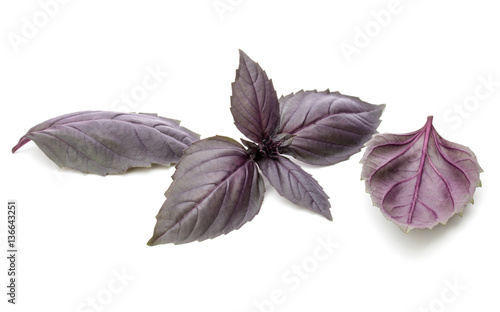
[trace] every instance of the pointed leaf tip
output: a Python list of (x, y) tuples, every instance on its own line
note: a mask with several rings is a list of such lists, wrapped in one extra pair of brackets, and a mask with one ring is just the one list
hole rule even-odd
[(236, 127), (249, 139), (255, 142), (262, 142), (263, 140), (276, 134), (279, 124), (279, 106), (277, 96), (272, 83), (263, 69), (240, 49), (240, 57), (239, 66), (236, 72), (236, 76), (235, 80), (232, 84), (231, 111)]

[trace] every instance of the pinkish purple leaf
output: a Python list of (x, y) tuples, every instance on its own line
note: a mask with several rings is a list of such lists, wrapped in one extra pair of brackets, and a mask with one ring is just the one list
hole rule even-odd
[(347, 159), (352, 155), (360, 151), (364, 144), (372, 137), (380, 123), (380, 117), (385, 105), (375, 105), (364, 102), (358, 98), (328, 91), (319, 92), (315, 91), (301, 91), (280, 98), (281, 119), (279, 133), (287, 133), (294, 136), (289, 147), (280, 149), (281, 153), (289, 154), (304, 162), (315, 165), (331, 165)]
[(154, 245), (170, 243), (179, 244), (213, 238), (240, 228), (244, 224), (252, 219), (259, 211), (264, 196), (264, 184), (256, 164), (242, 145), (227, 137), (215, 136), (195, 143), (185, 150), (184, 155), (176, 166), (176, 170), (172, 178), (173, 182), (165, 194), (166, 199), (158, 214), (153, 236), (147, 245)]
[(437, 133), (432, 124), (432, 116), (429, 116), (425, 126), (414, 132), (406, 134), (378, 134), (367, 144), (367, 148), (361, 162), (363, 164), (362, 177), (365, 181), (367, 191), (370, 195), (375, 206), (379, 207), (386, 218), (397, 224), (403, 231), (408, 232), (414, 228), (432, 228), (439, 223), (445, 224), (454, 214), (461, 214), (467, 204), (473, 201), (473, 197), (476, 187), (481, 185), (479, 176), (482, 171), (473, 152), (467, 147), (445, 140)]
[(240, 49), (240, 62), (239, 67), (236, 72), (236, 77), (232, 86), (231, 107), (230, 109), (233, 116), (236, 127), (249, 139), (256, 142), (261, 142), (265, 139), (275, 135), (279, 125), (279, 108), (278, 99), (271, 80), (267, 76), (264, 70), (244, 53)]
[(195, 141), (199, 139), (199, 135), (179, 125), (179, 121), (160, 117), (155, 114), (139, 114), (102, 111), (84, 111), (64, 115), (48, 120), (32, 128), (22, 137), (17, 145), (12, 149), (13, 153), (31, 140), (53, 161), (59, 166), (72, 168), (82, 172), (103, 175), (111, 173), (121, 173), (133, 167), (149, 167), (153, 164), (168, 165), (178, 162), (184, 149)]
[(282, 196), (286, 198), (295, 204), (320, 214), (330, 220), (332, 219), (328, 197), (316, 180), (309, 174), (285, 157), (281, 156), (275, 157), (265, 157), (258, 161), (259, 166), (270, 183), (278, 192)]

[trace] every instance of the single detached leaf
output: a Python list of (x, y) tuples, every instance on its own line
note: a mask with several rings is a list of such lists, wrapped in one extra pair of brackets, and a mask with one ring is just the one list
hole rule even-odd
[(406, 134), (378, 134), (367, 144), (367, 148), (361, 162), (363, 164), (362, 177), (365, 181), (367, 192), (371, 194), (372, 201), (388, 219), (399, 225), (403, 231), (408, 232), (412, 229), (432, 228), (439, 223), (445, 224), (449, 218), (456, 214), (461, 215), (466, 205), (473, 201), (473, 197), (476, 187), (481, 186), (479, 176), (482, 171), (473, 152), (467, 147), (445, 140), (437, 133), (432, 124), (431, 115), (424, 127), (414, 132)]
[(294, 203), (300, 206), (320, 214), (330, 220), (332, 220), (328, 198), (329, 198), (318, 183), (313, 177), (298, 166), (283, 156), (279, 156), (275, 158), (267, 157), (261, 159), (258, 163), (264, 175), (278, 192), (282, 196)]
[(160, 117), (155, 114), (140, 114), (103, 111), (84, 111), (64, 115), (48, 120), (32, 128), (22, 137), (17, 145), (12, 149), (13, 153), (31, 140), (53, 161), (59, 166), (72, 168), (82, 172), (103, 175), (111, 173), (121, 173), (132, 167), (149, 167), (153, 164), (168, 165), (178, 162), (184, 149), (199, 139), (199, 135), (179, 125), (179, 121)]
[(294, 135), (293, 140), (287, 149), (282, 149), (282, 153), (289, 154), (306, 163), (317, 165), (331, 165), (347, 159), (352, 155), (360, 151), (364, 144), (372, 137), (380, 123), (380, 117), (385, 105), (375, 105), (364, 102), (358, 98), (328, 91), (319, 92), (315, 91), (301, 91), (280, 98), (281, 119), (279, 133), (286, 133)]
[(178, 244), (191, 242), (196, 240), (201, 241), (209, 238), (213, 238), (239, 228), (254, 217), (259, 211), (264, 196), (264, 183), (256, 165), (242, 145), (227, 137), (215, 136), (195, 143), (185, 150), (184, 155), (176, 167), (172, 183), (165, 195), (167, 199), (159, 211), (153, 237), (149, 240), (148, 245), (154, 245), (170, 243)]
[(232, 85), (231, 110), (236, 127), (248, 138), (256, 142), (260, 142), (267, 138), (275, 135), (279, 125), (279, 106), (277, 96), (272, 83), (260, 66), (247, 56), (244, 52), (240, 50), (240, 62), (239, 67), (236, 72), (236, 78)]

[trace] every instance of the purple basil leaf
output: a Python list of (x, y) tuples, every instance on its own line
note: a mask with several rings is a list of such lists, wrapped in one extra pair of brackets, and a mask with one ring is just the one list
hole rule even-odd
[(267, 138), (275, 135), (279, 125), (279, 106), (277, 96), (271, 80), (269, 80), (264, 70), (256, 63), (247, 56), (244, 52), (240, 50), (240, 62), (239, 67), (236, 72), (236, 78), (232, 85), (231, 110), (236, 127), (248, 138), (256, 142), (260, 142)]
[(261, 159), (258, 163), (264, 175), (278, 192), (282, 196), (294, 203), (298, 205), (320, 214), (330, 220), (332, 219), (328, 197), (316, 180), (309, 174), (285, 157), (279, 156), (275, 158), (268, 157)]
[(259, 211), (264, 196), (264, 183), (256, 165), (242, 145), (227, 137), (217, 136), (196, 142), (187, 149), (177, 166), (173, 177), (173, 182), (165, 194), (167, 198), (158, 214), (153, 236), (147, 245), (154, 245), (170, 243), (180, 244), (195, 241), (200, 241), (233, 231), (252, 219)]
[(160, 117), (155, 114), (140, 114), (99, 111), (84, 111), (64, 115), (48, 120), (32, 128), (22, 137), (17, 145), (12, 149), (13, 153), (31, 140), (53, 161), (59, 166), (72, 168), (82, 172), (103, 175), (111, 173), (121, 173), (132, 167), (149, 167), (153, 164), (168, 165), (178, 162), (184, 150), (195, 141), (199, 139), (199, 135), (179, 125), (179, 121)]
[(468, 203), (472, 202), (475, 189), (481, 185), (479, 175), (482, 171), (473, 152), (467, 147), (443, 139), (433, 128), (431, 115), (423, 128), (408, 134), (378, 134), (367, 144), (367, 148), (361, 162), (363, 164), (362, 177), (365, 181), (367, 191), (370, 195), (375, 206), (379, 207), (386, 218), (399, 225), (403, 231), (408, 232), (414, 228), (420, 229), (433, 227), (439, 223), (444, 223), (455, 214), (461, 214)]
[(279, 150), (283, 153), (288, 154), (304, 162), (315, 165), (331, 165), (347, 159), (352, 155), (360, 151), (364, 144), (372, 137), (380, 123), (380, 117), (385, 105), (373, 105), (362, 101), (358, 98), (328, 91), (320, 92), (315, 91), (301, 91), (280, 98), (281, 120), (279, 133), (287, 133), (295, 136), (288, 148)]

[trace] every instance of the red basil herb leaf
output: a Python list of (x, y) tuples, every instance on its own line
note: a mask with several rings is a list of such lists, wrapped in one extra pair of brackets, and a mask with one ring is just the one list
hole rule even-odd
[(468, 203), (473, 202), (473, 197), (476, 187), (481, 185), (479, 176), (482, 170), (477, 161), (475, 154), (467, 147), (445, 140), (437, 133), (432, 124), (432, 116), (429, 116), (424, 127), (414, 132), (406, 134), (378, 134), (367, 144), (367, 148), (361, 162), (363, 164), (362, 177), (365, 181), (367, 191), (370, 195), (375, 206), (379, 207), (386, 218), (397, 224), (405, 232), (415, 229), (431, 228), (440, 223), (445, 224), (449, 218), (456, 214), (461, 214)]
[(277, 96), (271, 80), (267, 76), (264, 70), (244, 53), (240, 49), (240, 62), (239, 67), (236, 72), (236, 78), (232, 85), (231, 110), (236, 127), (249, 139), (256, 142), (260, 142), (267, 138), (275, 135), (277, 131), (279, 123), (279, 106)]
[(149, 167), (153, 164), (168, 165), (178, 162), (184, 149), (199, 139), (199, 135), (179, 125), (179, 121), (160, 117), (155, 114), (140, 114), (103, 111), (84, 111), (64, 115), (48, 120), (32, 128), (22, 137), (17, 145), (12, 149), (13, 153), (31, 140), (53, 161), (59, 166), (72, 168), (85, 173), (92, 173), (103, 175), (114, 173), (121, 173), (133, 167)]
[(179, 244), (203, 240), (231, 232), (254, 218), (259, 211), (264, 196), (264, 183), (256, 165), (242, 145), (227, 137), (215, 136), (195, 143), (185, 150), (184, 155), (176, 166), (176, 170), (172, 178), (173, 182), (165, 194), (166, 200), (158, 214), (153, 236), (147, 244), (151, 246), (161, 244), (172, 243)]
[(286, 133), (294, 135), (293, 141), (286, 149), (282, 149), (282, 153), (289, 154), (304, 162), (315, 165), (331, 165), (347, 159), (352, 155), (360, 151), (364, 144), (372, 137), (380, 123), (380, 117), (385, 105), (375, 105), (364, 102), (358, 98), (328, 91), (319, 92), (315, 91), (301, 91), (280, 98), (281, 121), (279, 133)]
[(329, 198), (318, 183), (313, 177), (298, 166), (283, 156), (279, 156), (275, 158), (268, 157), (261, 159), (258, 163), (264, 175), (281, 196), (285, 197), (293, 203), (320, 214), (330, 220), (332, 220), (328, 198)]

